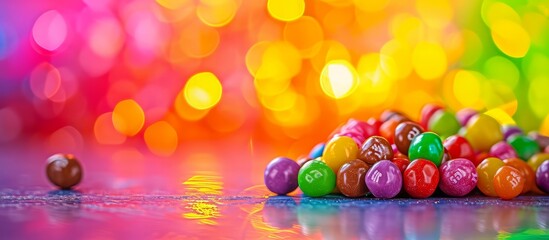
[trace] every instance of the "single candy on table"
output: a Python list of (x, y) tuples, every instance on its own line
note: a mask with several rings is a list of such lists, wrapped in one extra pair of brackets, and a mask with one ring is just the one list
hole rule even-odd
[(445, 139), (443, 143), (444, 147), (447, 149), (451, 159), (456, 158), (463, 158), (467, 159), (472, 160), (475, 158), (475, 154), (474, 150), (467, 140), (463, 137), (458, 135), (454, 135)]
[(300, 168), (299, 164), (288, 158), (282, 157), (277, 157), (270, 162), (267, 166), (264, 173), (264, 181), (267, 188), (272, 192), (280, 195), (284, 195), (289, 193), (293, 191), (297, 188), (298, 184), (297, 179)]
[(515, 168), (521, 172), (524, 178), (524, 185), (522, 193), (526, 193), (532, 190), (534, 190), (536, 179), (535, 173), (533, 169), (524, 161), (518, 158), (507, 158), (509, 159), (504, 159), (503, 161), (506, 166), (510, 166)]
[(487, 115), (483, 114), (478, 114), (469, 120), (467, 125), (467, 129), (465, 133), (465, 137), (471, 145), (476, 151), (487, 152), (490, 150), (491, 146), (502, 140), (503, 140), (503, 136), (500, 125), (495, 119)]
[(494, 177), (496, 173), (500, 168), (504, 166), (503, 161), (498, 158), (490, 157), (483, 160), (476, 168), (478, 176), (478, 180), (477, 185), (478, 188), (484, 195), (494, 197), (498, 196), (494, 188)]
[(466, 126), (469, 120), (471, 119), (479, 113), (475, 110), (470, 108), (465, 108), (460, 110), (456, 113), (456, 117), (461, 125), (462, 126)]
[(321, 157), (325, 147), (325, 143), (320, 143), (314, 146), (309, 154), (309, 158), (311, 159), (315, 159), (316, 158)]
[(334, 173), (338, 172), (340, 167), (345, 163), (349, 161), (357, 158), (358, 152), (358, 147), (355, 141), (349, 137), (343, 136), (336, 136), (327, 143), (322, 156), (322, 160), (331, 168)]
[(536, 183), (539, 188), (546, 193), (549, 193), (549, 160), (545, 160), (539, 167), (536, 172)]
[(426, 198), (432, 195), (436, 189), (438, 185), (439, 181), (439, 172), (437, 166), (431, 161), (424, 159), (418, 159), (413, 161), (409, 164), (404, 172), (403, 177), (403, 186), (405, 190), (411, 197), (416, 198)]
[(492, 146), (490, 150), (490, 155), (501, 159), (514, 158), (518, 157), (516, 152), (514, 148), (506, 142), (505, 141), (501, 141)]
[(410, 144), (413, 139), (414, 138), (425, 131), (424, 130), (419, 124), (412, 122), (403, 122), (398, 125), (395, 130), (395, 137), (394, 141), (397, 148), (399, 152), (405, 155), (408, 155), (408, 152)]
[(54, 154), (47, 159), (46, 174), (50, 182), (57, 186), (61, 189), (69, 189), (76, 185), (81, 181), (83, 173), (82, 167), (76, 158), (71, 154)]
[(450, 196), (459, 197), (464, 196), (468, 194), (476, 187), (478, 179), (476, 168), (473, 163), (469, 160), (464, 158), (457, 158), (447, 162), (443, 163), (440, 168), (440, 189), (446, 194)]
[(366, 186), (365, 179), (366, 174), (369, 168), (369, 166), (361, 160), (355, 159), (344, 164), (339, 170), (337, 177), (337, 187), (342, 194), (348, 197), (360, 197), (365, 196), (368, 190)]
[(508, 141), (508, 142), (515, 150), (519, 158), (526, 160), (530, 158), (532, 156), (540, 151), (540, 149), (539, 145), (536, 141), (529, 137), (524, 135), (515, 135), (511, 137), (510, 137)]
[(440, 165), (444, 154), (444, 150), (441, 139), (437, 134), (430, 132), (426, 132), (419, 135), (412, 140), (408, 153), (410, 161), (413, 161), (417, 159), (426, 159), (433, 162), (438, 166)]
[(493, 183), (496, 194), (501, 198), (505, 200), (513, 199), (522, 193), (524, 185), (524, 178), (520, 171), (510, 166), (504, 166), (499, 169), (494, 176)]
[(372, 136), (365, 141), (361, 148), (361, 151), (358, 158), (368, 164), (372, 165), (381, 160), (385, 160), (392, 159), (394, 155), (393, 154), (392, 148), (388, 141), (385, 138), (377, 136)]
[(433, 114), (434, 115), (430, 118), (428, 126), (428, 130), (436, 133), (444, 138), (453, 135), (457, 133), (461, 127), (460, 123), (458, 121), (455, 116), (451, 113), (446, 111), (438, 111)]
[(299, 187), (304, 194), (308, 196), (314, 197), (318, 197), (326, 195), (332, 192), (336, 185), (336, 176), (334, 172), (324, 162), (317, 160), (311, 160), (303, 165), (299, 171), (298, 176), (298, 183)]
[(368, 189), (375, 197), (380, 198), (392, 198), (396, 196), (400, 191), (402, 187), (402, 176), (400, 171), (397, 166), (388, 160), (381, 160), (372, 166), (368, 171), (365, 179), (366, 185)]

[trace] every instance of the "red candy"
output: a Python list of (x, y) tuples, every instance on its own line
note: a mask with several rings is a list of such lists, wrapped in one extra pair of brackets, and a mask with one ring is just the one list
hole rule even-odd
[(377, 119), (372, 117), (367, 120), (367, 124), (368, 124), (373, 127), (374, 131), (375, 130), (373, 134), (371, 135), (374, 136), (379, 135), (379, 130), (383, 122)]
[(475, 155), (474, 159), (471, 159), (472, 161), (475, 165), (476, 166), (478, 166), (484, 159), (492, 157), (494, 157), (489, 154), (489, 153), (484, 152), (480, 152)]
[[(472, 161), (475, 160), (475, 154), (474, 150), (467, 140), (463, 136), (453, 135), (444, 140), (443, 144), (446, 149), (448, 150), (448, 154), (450, 155), (450, 159), (461, 158), (463, 158), (468, 159)], [(477, 165), (479, 164), (475, 164), (475, 166)]]
[(405, 190), (411, 197), (416, 198), (426, 198), (432, 195), (436, 189), (438, 185), (439, 181), (439, 172), (437, 166), (432, 162), (428, 160), (422, 159), (418, 159), (411, 162), (408, 166), (404, 172), (403, 179), (403, 186)]
[(438, 111), (438, 110), (442, 110), (443, 108), (437, 105), (433, 104), (427, 104), (422, 108), (421, 112), (420, 121), (421, 126), (425, 129), (427, 129), (430, 118), (434, 115), (434, 113)]
[(402, 157), (395, 157), (390, 161), (393, 163), (398, 167), (402, 174), (403, 174), (407, 167), (410, 163), (410, 160), (408, 158)]

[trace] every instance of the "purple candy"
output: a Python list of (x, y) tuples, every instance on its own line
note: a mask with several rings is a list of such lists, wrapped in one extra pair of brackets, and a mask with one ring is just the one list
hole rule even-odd
[(474, 116), (478, 114), (478, 113), (476, 110), (468, 108), (464, 108), (456, 113), (456, 117), (462, 126), (466, 126), (469, 120)]
[(300, 167), (296, 162), (288, 158), (283, 157), (279, 157), (274, 159), (268, 164), (264, 173), (264, 182), (268, 189), (272, 192), (280, 195), (284, 195), (293, 191), (298, 187), (298, 174)]
[(458, 158), (446, 162), (441, 165), (439, 169), (440, 173), (440, 181), (439, 186), (442, 191), (446, 194), (450, 196), (461, 197), (466, 195), (472, 191), (477, 185), (478, 177), (475, 165), (469, 160), (464, 158)]
[(373, 165), (369, 170), (366, 175), (365, 180), (367, 187), (374, 196), (378, 198), (392, 198), (396, 196), (400, 191), (402, 187), (402, 176), (400, 171), (395, 164), (388, 160), (381, 160)]
[(536, 172), (536, 183), (539, 188), (543, 191), (547, 193), (549, 193), (549, 160), (545, 160), (538, 168)]
[(515, 150), (511, 145), (504, 141), (502, 141), (493, 145), (490, 149), (490, 150), (489, 154), (500, 159), (517, 158), (517, 154)]
[(538, 132), (533, 131), (528, 134), (533, 140), (537, 141), (541, 148), (545, 148), (549, 147), (549, 136), (547, 136), (543, 135)]
[(504, 136), (504, 140), (506, 141), (512, 136), (518, 134), (523, 134), (523, 132), (518, 126), (506, 124), (501, 127), (502, 132)]

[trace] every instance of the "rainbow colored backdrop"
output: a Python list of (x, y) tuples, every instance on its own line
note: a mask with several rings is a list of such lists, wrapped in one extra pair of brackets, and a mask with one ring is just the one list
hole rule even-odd
[(239, 136), (269, 143), (278, 148), (281, 154), (302, 152), (324, 139), (338, 125), (351, 117), (365, 119), (390, 108), (400, 110), (416, 120), (422, 106), (427, 103), (439, 103), (454, 111), (468, 107), (487, 112), (503, 123), (515, 123), (527, 130), (537, 130), (549, 135), (549, 0), (492, 0), (460, 1), (456, 0), (378, 1), (348, 0), (155, 0), (120, 0), (44, 1), (0, 1), (0, 143), (7, 144), (29, 139), (45, 140), (61, 145), (69, 138), (81, 138), (103, 145), (119, 145), (143, 142), (152, 153), (162, 156), (170, 156), (187, 141), (206, 141)]

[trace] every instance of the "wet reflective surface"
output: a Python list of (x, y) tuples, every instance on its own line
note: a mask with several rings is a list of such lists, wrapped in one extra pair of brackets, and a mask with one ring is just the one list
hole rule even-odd
[(405, 199), (382, 200), (370, 198), (351, 199), (340, 196), (331, 196), (320, 198), (303, 197), (298, 191), (289, 196), (272, 196), (261, 183), (263, 172), (250, 169), (261, 168), (261, 163), (250, 161), (213, 161), (227, 152), (208, 152), (180, 156), (180, 166), (168, 159), (158, 159), (136, 150), (96, 151), (80, 154), (85, 169), (83, 183), (74, 191), (56, 191), (46, 180), (44, 170), (44, 158), (39, 151), (28, 153), (3, 148), (2, 165), (0, 171), (0, 239), (195, 239), (206, 238), (229, 239), (303, 238), (308, 239), (495, 239), (499, 238), (522, 239), (549, 239), (549, 196), (522, 196), (511, 201), (506, 201), (474, 195), (467, 198), (432, 198), (423, 200)]

